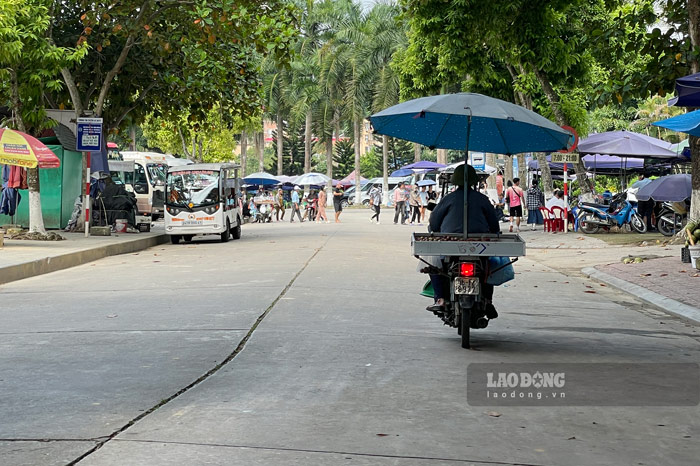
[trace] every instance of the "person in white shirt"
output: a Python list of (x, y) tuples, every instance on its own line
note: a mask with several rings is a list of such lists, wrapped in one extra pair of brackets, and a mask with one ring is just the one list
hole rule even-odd
[(551, 210), (554, 205), (566, 210), (569, 210), (569, 208), (564, 201), (564, 193), (560, 190), (556, 190), (553, 197), (548, 200), (545, 204), (546, 209)]

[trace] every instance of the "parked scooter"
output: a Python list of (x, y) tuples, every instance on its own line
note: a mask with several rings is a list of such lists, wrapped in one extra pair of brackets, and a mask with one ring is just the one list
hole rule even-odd
[(598, 232), (600, 228), (608, 229), (613, 226), (624, 227), (629, 226), (633, 230), (639, 233), (645, 233), (647, 229), (646, 224), (637, 211), (635, 206), (627, 200), (627, 195), (623, 192), (613, 196), (610, 205), (605, 205), (583, 202), (579, 203), (578, 219), (579, 227), (584, 233), (593, 234)]
[(687, 216), (689, 207), (688, 200), (681, 202), (664, 202), (660, 211), (656, 218), (656, 228), (665, 236), (673, 236), (684, 228), (688, 220)]

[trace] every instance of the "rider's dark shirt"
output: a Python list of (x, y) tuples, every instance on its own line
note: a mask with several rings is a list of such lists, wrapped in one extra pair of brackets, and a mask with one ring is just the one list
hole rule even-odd
[[(430, 231), (446, 233), (463, 233), (464, 191), (462, 187), (446, 196), (439, 202), (431, 214), (429, 223)], [(469, 233), (500, 233), (500, 226), (492, 205), (488, 197), (470, 188), (469, 192), (468, 227)]]

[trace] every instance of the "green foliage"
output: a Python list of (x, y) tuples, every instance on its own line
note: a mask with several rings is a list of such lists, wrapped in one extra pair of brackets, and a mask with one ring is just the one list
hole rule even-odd
[(333, 161), (335, 166), (334, 169), (334, 177), (337, 179), (341, 179), (350, 174), (354, 169), (355, 157), (354, 150), (354, 146), (350, 140), (343, 139), (335, 143)]
[(11, 108), (15, 116), (14, 127), (25, 127), (30, 131), (37, 131), (47, 126), (44, 108), (45, 104), (44, 93), (58, 91), (63, 87), (59, 77), (61, 68), (77, 62), (85, 55), (86, 47), (56, 47), (46, 36), (50, 26), (50, 9), (54, 3), (50, 0), (1, 0), (0, 5), (0, 105), (6, 105)]
[(285, 134), (283, 139), (284, 151), (284, 174), (289, 176), (300, 175), (304, 173), (304, 127), (300, 125), (296, 127), (291, 126)]
[(383, 158), (381, 150), (374, 147), (368, 152), (360, 157), (360, 167), (362, 176), (369, 179), (382, 176), (382, 160)]

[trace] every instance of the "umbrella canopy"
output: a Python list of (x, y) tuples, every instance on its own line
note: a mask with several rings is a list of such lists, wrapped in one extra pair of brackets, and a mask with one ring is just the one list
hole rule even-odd
[(504, 154), (510, 154), (567, 149), (572, 134), (544, 117), (517, 105), (476, 93), (460, 93), (433, 96), (411, 100), (391, 107), (369, 117), (375, 133), (395, 137), (422, 144), (430, 148), (436, 148), (477, 151)]
[[(340, 184), (345, 185), (352, 185), (356, 184), (356, 173), (354, 169), (349, 175), (340, 180)], [(365, 178), (360, 176), (360, 184), (365, 184), (368, 180)]]
[(666, 159), (677, 158), (677, 154), (671, 150), (668, 142), (638, 133), (622, 130), (593, 134), (585, 139), (580, 141), (578, 145), (578, 150), (581, 155), (594, 154), (615, 155), (623, 157), (650, 158), (659, 158)]
[(653, 180), (649, 178), (644, 178), (646, 179), (639, 180), (634, 183), (630, 186), (630, 188), (635, 189), (639, 189), (645, 186), (650, 183)]
[(437, 184), (435, 180), (429, 179), (425, 179), (417, 182), (417, 186), (428, 186), (435, 185)]
[(402, 168), (392, 172), (389, 176), (392, 177), (403, 177), (410, 176), (414, 174), (414, 170), (406, 168)]
[(686, 114), (676, 116), (668, 119), (652, 123), (652, 125), (696, 136), (700, 136), (700, 109)]
[[(477, 174), (486, 174), (491, 175), (497, 172), (497, 168), (484, 164), (484, 170), (476, 170)], [(453, 173), (456, 167), (464, 164), (464, 161), (460, 161), (462, 162), (455, 163), (447, 166), (443, 169), (439, 170), (447, 173)]]
[(28, 168), (58, 168), (60, 165), (60, 161), (56, 155), (44, 144), (35, 138), (22, 132), (0, 128), (0, 163), (25, 167)]
[(293, 182), (296, 177), (296, 176), (279, 175), (275, 177), (279, 180), (280, 183), (293, 183)]
[[(582, 158), (585, 168), (589, 171), (612, 172), (640, 170), (644, 168), (644, 159), (640, 158), (630, 158), (607, 155), (593, 154), (595, 155), (587, 155)], [(547, 160), (550, 167), (556, 170), (563, 171), (563, 163), (550, 163), (551, 157), (547, 156)], [(539, 164), (536, 159), (528, 162), (528, 170), (539, 170)]]
[(280, 183), (277, 177), (265, 172), (257, 172), (249, 175), (243, 178), (244, 184), (251, 185), (265, 186), (276, 185)]
[(319, 173), (311, 172), (301, 175), (294, 180), (294, 183), (298, 185), (320, 185), (325, 184), (330, 180), (326, 175)]
[(652, 180), (637, 191), (636, 196), (639, 200), (645, 201), (651, 199), (661, 202), (680, 202), (690, 197), (692, 192), (691, 179), (691, 175), (687, 174), (677, 174), (663, 177)]
[(700, 107), (700, 72), (676, 79), (676, 91), (678, 95), (668, 101), (668, 106)]
[(400, 167), (402, 169), (425, 170), (431, 170), (443, 168), (447, 165), (445, 165), (430, 161), (421, 161), (417, 162)]

